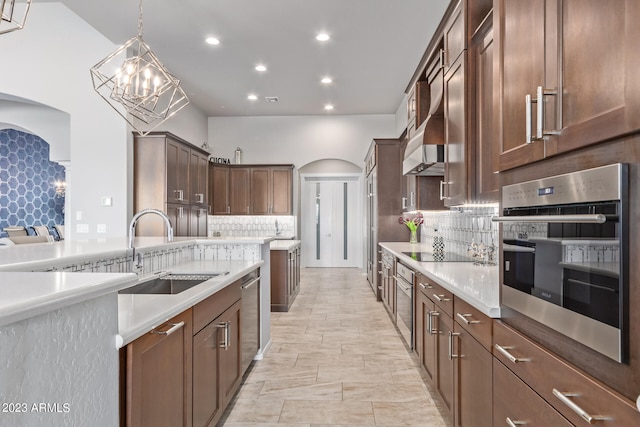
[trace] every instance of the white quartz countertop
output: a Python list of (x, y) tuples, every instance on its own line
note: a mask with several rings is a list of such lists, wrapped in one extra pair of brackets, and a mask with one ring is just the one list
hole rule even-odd
[(36, 316), (58, 309), (105, 295), (130, 286), (137, 282), (137, 275), (129, 273), (124, 274), (116, 273), (76, 273), (54, 272), (8, 272), (0, 274), (0, 327), (5, 325)]
[[(209, 260), (188, 262), (169, 269), (170, 272), (179, 274), (196, 273), (202, 274), (211, 273), (228, 272), (228, 274), (217, 276), (175, 295), (143, 294), (118, 294), (118, 329), (117, 346), (121, 347), (127, 344), (213, 294), (264, 264), (264, 261), (223, 261)], [(141, 281), (146, 279), (141, 277)]]
[[(23, 271), (36, 270), (54, 263), (59, 263), (62, 258), (72, 264), (94, 257), (101, 257), (108, 258), (129, 255), (132, 250), (128, 248), (128, 238), (118, 238), (83, 240), (65, 240), (61, 241), (10, 246), (0, 248), (0, 271)], [(138, 250), (152, 250), (159, 249), (168, 245), (187, 245), (193, 243), (217, 243), (226, 244), (235, 242), (245, 244), (265, 244), (272, 241), (273, 237), (214, 237), (210, 238), (178, 237), (170, 242), (165, 237), (139, 237), (134, 240), (134, 247)]]
[(289, 250), (294, 249), (299, 246), (300, 246), (301, 242), (300, 240), (275, 240), (270, 242), (270, 250)]
[(431, 252), (432, 248), (430, 244), (421, 243), (417, 244), (412, 244), (404, 242), (383, 242), (379, 245), (389, 251), (408, 266), (422, 273), (442, 286), (489, 317), (500, 318), (499, 285), (499, 270), (497, 266), (481, 266), (475, 265), (471, 262), (419, 262), (401, 252)]

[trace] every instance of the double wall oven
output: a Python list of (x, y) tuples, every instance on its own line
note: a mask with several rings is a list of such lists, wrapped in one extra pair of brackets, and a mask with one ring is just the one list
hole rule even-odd
[(628, 275), (628, 173), (626, 164), (616, 164), (502, 187), (502, 216), (493, 220), (502, 222), (503, 278), (501, 289), (501, 304), (521, 313), (602, 354), (619, 362), (628, 363), (629, 334)]

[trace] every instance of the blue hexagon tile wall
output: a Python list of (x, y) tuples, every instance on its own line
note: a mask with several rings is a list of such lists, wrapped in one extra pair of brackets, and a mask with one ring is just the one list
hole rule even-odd
[[(49, 160), (49, 144), (38, 136), (13, 129), (0, 130), (0, 230), (8, 226), (22, 226), (45, 225), (51, 228), (56, 224), (64, 224), (64, 196), (56, 196), (55, 187), (55, 181), (65, 181), (65, 170), (63, 166)], [(6, 233), (0, 231), (0, 237), (6, 237)]]

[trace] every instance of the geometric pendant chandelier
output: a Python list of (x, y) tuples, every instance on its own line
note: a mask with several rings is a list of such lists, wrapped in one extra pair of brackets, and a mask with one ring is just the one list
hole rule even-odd
[(180, 81), (170, 74), (142, 38), (142, 0), (140, 0), (138, 34), (90, 69), (94, 88), (103, 99), (141, 135), (145, 135), (186, 106), (190, 102), (180, 86)]
[(31, 0), (22, 1), (12, 0), (0, 0), (0, 34), (6, 33), (17, 30), (22, 29), (24, 26), (31, 2)]

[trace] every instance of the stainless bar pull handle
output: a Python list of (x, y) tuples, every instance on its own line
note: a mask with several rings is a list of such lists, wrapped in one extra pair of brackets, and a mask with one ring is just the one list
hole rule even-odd
[(557, 91), (548, 89), (545, 89), (541, 86), (537, 86), (537, 118), (536, 139), (540, 140), (547, 135), (560, 135), (560, 132), (555, 130), (549, 131), (544, 131), (544, 96), (548, 96), (557, 95)]
[(529, 358), (518, 358), (512, 355), (508, 350), (510, 350), (514, 348), (515, 347), (509, 346), (502, 346), (498, 344), (495, 344), (495, 348), (509, 360), (513, 363), (516, 364), (522, 362), (528, 362), (532, 360)]
[(259, 276), (258, 278), (254, 279), (247, 283), (242, 285), (241, 288), (243, 290), (247, 289), (251, 287), (257, 283), (259, 282), (260, 278)]
[(446, 65), (446, 51), (443, 49), (441, 49), (440, 52), (440, 57), (441, 67), (445, 67)]
[(536, 107), (537, 112), (536, 135), (536, 139), (539, 140), (543, 138), (543, 132), (544, 110), (544, 103), (543, 90), (542, 86), (538, 86), (537, 89), (536, 95), (537, 109)]
[(196, 202), (199, 203), (204, 203), (204, 194), (200, 193), (196, 193), (198, 194), (195, 194)]
[(185, 323), (186, 322), (182, 321), (178, 323), (170, 323), (171, 327), (171, 328), (165, 331), (158, 331), (154, 330), (150, 332), (153, 334), (164, 335), (166, 336), (170, 335), (184, 326)]
[(516, 427), (520, 425), (525, 425), (528, 423), (524, 421), (513, 421), (508, 417), (507, 416), (506, 421), (507, 425), (510, 427)]
[(458, 318), (462, 320), (465, 324), (469, 325), (470, 324), (477, 324), (481, 323), (480, 321), (476, 320), (469, 320), (467, 319), (473, 315), (471, 314), (466, 314), (456, 313)]
[(449, 185), (450, 183), (451, 182), (441, 181), (440, 182), (440, 200), (444, 200), (448, 198), (444, 194), (444, 185)]
[(453, 338), (454, 336), (458, 336), (461, 334), (450, 331), (448, 331), (448, 356), (449, 360), (452, 360), (459, 357), (459, 355), (455, 354), (453, 354)]
[(183, 218), (184, 216), (184, 209), (183, 207), (179, 207), (178, 210), (178, 216), (179, 218)]
[(492, 222), (512, 222), (535, 223), (597, 223), (601, 224), (606, 222), (607, 219), (605, 215), (601, 214), (578, 214), (574, 215), (545, 215), (519, 216), (493, 217), (491, 218)]
[(429, 284), (426, 284), (426, 285), (422, 283), (419, 282), (419, 286), (423, 289), (430, 289), (434, 288)]
[(554, 396), (555, 396), (564, 404), (577, 414), (583, 419), (590, 424), (593, 424), (598, 421), (603, 421), (612, 419), (613, 418), (601, 415), (591, 415), (575, 403), (570, 397), (576, 397), (580, 395), (579, 393), (561, 392), (554, 388), (552, 391)]
[(532, 103), (536, 102), (536, 100), (532, 99), (531, 95), (527, 94), (525, 97), (526, 109), (525, 108), (526, 126), (526, 143), (529, 144), (533, 142), (534, 140), (532, 133)]
[(407, 209), (407, 199), (406, 197), (402, 197), (402, 209)]
[(230, 321), (226, 321), (226, 322), (218, 324), (215, 326), (218, 328), (224, 329), (224, 339), (220, 344), (221, 347), (226, 350), (230, 347)]
[(438, 333), (438, 330), (433, 328), (433, 317), (437, 317), (440, 316), (440, 313), (436, 311), (430, 311), (428, 315), (428, 320), (429, 320), (428, 324), (429, 334), (433, 335)]
[(450, 301), (450, 299), (445, 297), (445, 295), (438, 295), (434, 293), (433, 296), (433, 297), (437, 299), (437, 301), (442, 302)]

